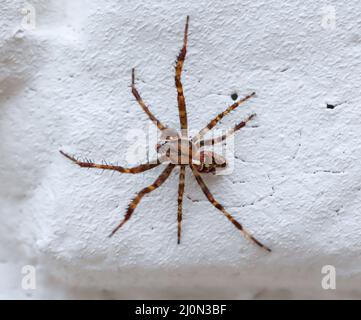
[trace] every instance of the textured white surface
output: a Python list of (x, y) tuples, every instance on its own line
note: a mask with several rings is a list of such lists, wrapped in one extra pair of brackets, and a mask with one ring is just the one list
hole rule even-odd
[[(20, 31), (22, 1), (3, 0), (0, 5), (0, 158), (1, 243), (1, 264), (13, 276), (0, 287), (2, 297), (26, 295), (19, 288), (17, 271), (23, 264), (34, 264), (38, 269), (39, 288), (30, 297), (93, 297), (142, 298), (214, 297), (239, 298), (360, 296), (361, 263), (361, 136), (360, 108), (361, 72), (360, 1), (353, 0), (341, 5), (334, 1), (323, 2), (267, 1), (152, 1), (33, 1), (37, 15), (36, 30)], [(134, 176), (80, 169), (59, 155), (59, 149), (97, 160), (126, 164), (127, 134), (131, 128), (147, 128), (147, 120), (129, 91), (131, 67), (136, 67), (138, 89), (157, 117), (172, 126), (178, 125), (173, 63), (181, 45), (184, 22), (187, 13), (191, 17), (188, 55), (183, 76), (190, 128), (199, 129), (232, 102), (230, 94), (236, 91), (241, 96), (256, 90), (258, 96), (225, 119), (220, 127), (229, 127), (252, 112), (257, 112), (258, 118), (235, 136), (235, 172), (228, 176), (205, 177), (206, 182), (218, 200), (261, 240), (274, 250), (268, 255), (246, 241), (225, 217), (209, 204), (188, 171), (186, 178), (182, 245), (176, 245), (177, 170), (163, 186), (142, 201), (131, 220), (110, 240), (107, 235), (121, 218), (134, 193), (153, 181), (161, 169)], [(337, 291), (330, 293), (321, 289), (321, 266), (332, 264), (337, 268)], [(336, 26), (333, 31), (322, 28), (322, 11), (326, 5), (333, 5), (336, 11)], [(326, 104), (336, 105), (335, 109), (327, 109)]]

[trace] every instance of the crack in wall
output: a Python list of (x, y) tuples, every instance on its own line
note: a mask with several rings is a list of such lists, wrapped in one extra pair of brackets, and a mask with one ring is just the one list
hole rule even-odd
[(338, 174), (342, 174), (346, 173), (342, 170), (338, 171), (340, 170), (335, 170), (319, 169), (321, 170), (316, 170), (312, 172), (306, 172), (306, 174), (316, 174), (323, 173)]

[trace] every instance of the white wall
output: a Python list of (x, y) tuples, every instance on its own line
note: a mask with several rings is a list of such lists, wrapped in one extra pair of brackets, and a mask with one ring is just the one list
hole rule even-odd
[[(0, 67), (0, 212), (1, 266), (7, 276), (0, 284), (0, 297), (97, 297), (136, 298), (222, 297), (229, 298), (360, 297), (361, 189), (361, 128), (360, 115), (361, 69), (360, 2), (355, 0), (342, 4), (336, 1), (163, 1), (29, 1), (36, 9), (36, 29), (21, 29), (23, 1), (2, 0), (0, 7)], [(205, 198), (188, 171), (186, 182), (182, 245), (176, 245), (177, 170), (165, 185), (142, 201), (131, 220), (110, 240), (107, 235), (121, 218), (134, 193), (153, 181), (160, 172), (160, 168), (135, 176), (128, 176), (78, 168), (59, 154), (59, 149), (99, 161), (126, 163), (127, 149), (133, 142), (126, 138), (131, 128), (146, 129), (149, 123), (129, 91), (131, 67), (136, 67), (138, 88), (144, 99), (159, 118), (172, 126), (178, 125), (173, 65), (181, 44), (186, 14), (190, 14), (189, 48), (183, 77), (191, 129), (199, 129), (232, 102), (230, 94), (236, 91), (241, 97), (255, 90), (258, 96), (222, 121), (221, 128), (228, 128), (254, 111), (258, 118), (235, 136), (235, 170), (231, 175), (204, 177), (214, 195), (242, 223), (274, 251), (266, 254), (245, 240), (233, 226)], [(34, 265), (37, 271), (38, 289), (33, 292), (21, 291), (21, 266)], [(337, 271), (337, 292), (324, 291), (321, 287), (321, 267), (334, 264)], [(334, 8), (336, 16), (335, 25), (326, 19)], [(334, 109), (325, 108), (327, 104), (335, 105)]]

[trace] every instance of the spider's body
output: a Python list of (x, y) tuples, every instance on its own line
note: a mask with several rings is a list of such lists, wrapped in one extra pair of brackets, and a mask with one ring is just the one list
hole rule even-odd
[(218, 168), (225, 168), (227, 165), (226, 159), (217, 153), (205, 150), (201, 147), (194, 143), (192, 139), (180, 136), (168, 136), (166, 140), (162, 141), (157, 145), (158, 159), (160, 159), (164, 162), (169, 162), (176, 165), (185, 165), (192, 164), (198, 172), (205, 173), (215, 173)]
[(183, 46), (177, 58), (175, 70), (175, 83), (177, 90), (177, 95), (181, 133), (169, 128), (160, 122), (151, 112), (142, 99), (135, 85), (135, 69), (132, 70), (132, 93), (143, 110), (157, 127), (161, 132), (161, 140), (156, 147), (158, 158), (156, 161), (142, 164), (132, 168), (126, 168), (119, 166), (104, 164), (98, 164), (87, 161), (83, 162), (61, 151), (64, 156), (82, 167), (117, 171), (122, 173), (135, 174), (149, 170), (162, 164), (166, 164), (166, 168), (153, 183), (139, 192), (129, 205), (124, 218), (113, 231), (110, 237), (125, 224), (131, 217), (143, 197), (162, 185), (167, 179), (176, 166), (180, 167), (179, 177), (178, 200), (178, 243), (180, 243), (181, 235), (182, 211), (186, 167), (190, 167), (200, 187), (211, 204), (225, 215), (244, 236), (258, 246), (267, 251), (272, 251), (256, 239), (238, 222), (225, 209), (212, 195), (202, 178), (200, 173), (214, 173), (217, 168), (226, 168), (227, 162), (223, 157), (211, 151), (207, 151), (205, 147), (212, 146), (225, 140), (236, 131), (245, 126), (256, 114), (253, 114), (243, 121), (236, 125), (223, 135), (212, 139), (204, 139), (205, 134), (212, 130), (221, 119), (255, 94), (253, 93), (237, 101), (209, 122), (197, 135), (192, 138), (188, 137), (188, 125), (185, 98), (183, 92), (183, 88), (181, 80), (181, 75), (187, 50), (187, 44), (189, 17), (187, 17), (185, 29)]
[(157, 145), (158, 159), (164, 159), (164, 162), (168, 161), (176, 165), (192, 163), (192, 159), (194, 158), (194, 152), (196, 152), (196, 146), (192, 143), (191, 139), (179, 136), (174, 137), (168, 137)]

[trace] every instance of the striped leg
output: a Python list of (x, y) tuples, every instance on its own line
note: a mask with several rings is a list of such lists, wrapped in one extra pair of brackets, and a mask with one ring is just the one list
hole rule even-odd
[(165, 130), (166, 128), (166, 126), (164, 125), (153, 115), (149, 109), (145, 104), (135, 86), (135, 70), (133, 67), (132, 72), (132, 82), (131, 89), (132, 87), (132, 92), (137, 101), (143, 110), (148, 116), (153, 123), (161, 130)]
[(235, 132), (239, 130), (244, 127), (247, 123), (248, 122), (253, 119), (256, 115), (257, 114), (253, 114), (250, 116), (245, 120), (236, 125), (231, 129), (229, 130), (223, 135), (215, 138), (204, 140), (199, 141), (199, 143), (200, 147), (214, 145), (221, 142), (225, 140)]
[(187, 135), (187, 131), (188, 127), (187, 119), (186, 106), (181, 79), (181, 75), (185, 58), (186, 57), (187, 47), (188, 30), (189, 20), (189, 16), (187, 16), (184, 34), (184, 39), (183, 46), (178, 56), (175, 71), (175, 83), (177, 91), (177, 98), (178, 102), (179, 112), (180, 123), (182, 131), (182, 135)]
[(62, 151), (60, 151), (60, 153), (70, 160), (75, 163), (81, 167), (86, 168), (94, 168), (106, 170), (111, 170), (129, 174), (135, 174), (143, 172), (154, 168), (160, 165), (161, 164), (160, 160), (155, 163), (150, 163), (142, 164), (138, 166), (131, 168), (126, 168), (119, 166), (104, 164), (99, 164), (93, 163), (89, 161), (85, 161), (85, 162), (77, 160), (76, 158), (67, 154)]
[(194, 175), (199, 185), (209, 201), (213, 206), (222, 212), (245, 237), (246, 238), (251, 241), (258, 246), (265, 250), (269, 252), (271, 252), (271, 250), (260, 242), (254, 237), (238, 222), (229, 214), (219, 202), (217, 202), (211, 193), (201, 177), (200, 173), (191, 165), (191, 168)]
[(214, 127), (215, 127), (218, 122), (225, 116), (229, 114), (230, 112), (234, 110), (240, 105), (244, 102), (248, 100), (255, 95), (255, 91), (253, 93), (249, 95), (242, 99), (241, 99), (230, 106), (223, 112), (219, 114), (213, 119), (209, 122), (207, 126), (202, 129), (193, 139), (194, 142), (196, 142), (201, 138)]
[(181, 236), (181, 232), (182, 214), (182, 210), (183, 198), (185, 183), (185, 172), (186, 166), (184, 165), (182, 165), (180, 169), (179, 180), (178, 199), (178, 244), (180, 244)]
[(127, 221), (130, 219), (137, 206), (140, 202), (144, 195), (145, 195), (151, 192), (156, 189), (164, 183), (167, 179), (174, 168), (176, 166), (173, 164), (169, 164), (166, 168), (154, 182), (154, 183), (147, 187), (141, 190), (132, 201), (128, 207), (126, 214), (124, 218), (119, 224), (112, 232), (109, 237), (113, 236), (125, 223)]

